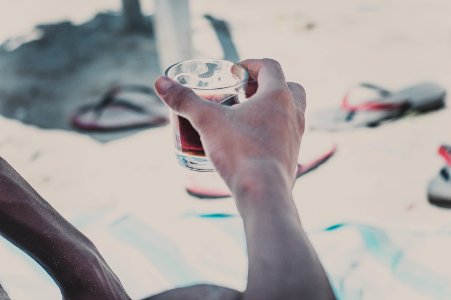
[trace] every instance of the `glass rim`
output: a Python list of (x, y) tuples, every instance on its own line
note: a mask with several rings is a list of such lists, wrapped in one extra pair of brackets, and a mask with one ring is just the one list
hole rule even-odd
[(184, 86), (194, 90), (218, 90), (227, 89), (235, 87), (238, 87), (245, 84), (248, 80), (249, 78), (249, 74), (247, 70), (244, 66), (239, 63), (222, 59), (204, 58), (200, 58), (196, 59), (191, 59), (178, 62), (171, 65), (165, 70), (164, 75), (172, 79), (172, 78), (168, 76), (169, 71), (173, 68), (184, 63), (199, 61), (206, 62), (217, 62), (230, 63), (235, 66), (237, 66), (243, 69), (244, 71), (244, 78), (239, 81), (238, 83), (231, 85), (230, 85), (223, 87), (212, 88), (204, 87), (199, 87), (188, 85), (182, 85)]

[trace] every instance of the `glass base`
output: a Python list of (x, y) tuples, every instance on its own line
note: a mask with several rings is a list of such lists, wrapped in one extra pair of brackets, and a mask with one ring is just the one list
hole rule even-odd
[(177, 161), (178, 161), (180, 165), (190, 170), (196, 171), (199, 172), (214, 172), (215, 170), (209, 159), (205, 157), (193, 156), (187, 155), (183, 153), (177, 151), (176, 154)]

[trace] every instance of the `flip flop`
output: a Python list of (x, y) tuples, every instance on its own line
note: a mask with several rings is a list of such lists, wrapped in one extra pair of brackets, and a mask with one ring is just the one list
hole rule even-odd
[(444, 158), (446, 163), (445, 167), (442, 168), (439, 173), (435, 178), (431, 180), (428, 186), (428, 199), (430, 203), (442, 207), (451, 208), (451, 146), (447, 145), (443, 145), (439, 147), (438, 153)]
[[(384, 88), (368, 83), (362, 83), (345, 95), (342, 101), (341, 107), (337, 108), (320, 111), (312, 117), (312, 121), (310, 125), (313, 129), (329, 130), (330, 131), (348, 129), (358, 127), (374, 127), (379, 125), (384, 121), (392, 119), (396, 119), (410, 113), (422, 113), (442, 108), (445, 104), (446, 89), (434, 83), (424, 82), (409, 87), (396, 92), (392, 92)], [(351, 98), (356, 99), (356, 92), (363, 92), (374, 94), (368, 101), (357, 101), (357, 104), (351, 102)], [(367, 95), (362, 99), (368, 99)]]
[[(230, 197), (231, 193), (230, 192), (225, 185), (221, 185), (221, 187), (211, 187), (204, 185), (201, 183), (190, 183), (185, 189), (188, 194), (195, 197), (203, 199), (214, 199)], [(314, 170), (331, 158), (336, 151), (337, 147), (334, 144), (333, 147), (321, 156), (305, 164), (298, 163), (296, 175), (296, 179)]]
[(70, 120), (72, 126), (80, 130), (87, 131), (100, 131), (98, 132), (115, 131), (148, 127), (154, 127), (164, 125), (168, 123), (167, 113), (162, 111), (146, 109), (144, 105), (133, 103), (123, 97), (124, 94), (137, 93), (154, 99), (158, 99), (152, 88), (141, 85), (121, 85), (112, 88), (107, 92), (97, 104), (90, 104), (80, 107), (72, 116)]

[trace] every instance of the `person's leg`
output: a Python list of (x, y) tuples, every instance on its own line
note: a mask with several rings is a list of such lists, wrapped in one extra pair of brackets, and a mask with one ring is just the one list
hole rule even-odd
[(59, 286), (65, 299), (109, 299), (129, 299), (119, 280), (108, 266), (91, 241), (66, 220), (47, 202), (4, 160), (0, 156), (0, 234), (25, 252), (38, 262), (51, 276)]

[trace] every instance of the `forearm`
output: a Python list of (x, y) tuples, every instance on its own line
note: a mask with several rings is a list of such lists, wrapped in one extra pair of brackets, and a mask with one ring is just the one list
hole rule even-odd
[(277, 170), (271, 169), (257, 182), (247, 181), (244, 188), (236, 188), (235, 196), (244, 222), (248, 248), (249, 264), (248, 284), (243, 299), (334, 299), (328, 280), (315, 252), (302, 229), (298, 214), (292, 198), (290, 185), (285, 176), (279, 174)]
[(0, 159), (0, 234), (9, 240), (35, 259), (57, 282), (61, 286), (67, 284), (72, 280), (71, 276), (74, 259), (81, 259), (90, 255), (91, 243), (59, 214), (27, 184), (25, 180), (4, 161)]

